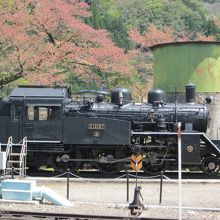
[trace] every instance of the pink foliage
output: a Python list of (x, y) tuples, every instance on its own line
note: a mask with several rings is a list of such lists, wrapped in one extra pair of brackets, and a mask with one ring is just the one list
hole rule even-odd
[(150, 24), (147, 31), (144, 35), (140, 35), (139, 31), (137, 29), (131, 30), (130, 34), (130, 38), (135, 42), (142, 44), (142, 46), (152, 46), (159, 43), (166, 43), (174, 41), (174, 38), (172, 29), (168, 27), (164, 27), (162, 30), (158, 29), (155, 25), (151, 24)]
[[(177, 37), (173, 32), (172, 28), (168, 27), (164, 27), (161, 29), (157, 28), (154, 24), (150, 24), (148, 28), (146, 33), (143, 35), (141, 35), (137, 29), (134, 29), (130, 31), (130, 38), (135, 42), (141, 44), (142, 47), (146, 46), (149, 47), (157, 44), (174, 42), (175, 41), (181, 42), (190, 41), (192, 33), (182, 32), (177, 34), (179, 35)], [(198, 33), (196, 37), (196, 40), (205, 41), (213, 41), (215, 40), (214, 36), (205, 36), (203, 35)]]
[(62, 65), (62, 67), (82, 76), (89, 79), (91, 72), (90, 67), (95, 67), (103, 71), (110, 72), (108, 71), (117, 72), (123, 74), (129, 74), (127, 58), (123, 50), (114, 45), (110, 39), (106, 30), (95, 30), (84, 23), (83, 19), (90, 16), (89, 7), (86, 3), (79, 0), (14, 0), (13, 8), (3, 4), (0, 7), (0, 14), (1, 18), (0, 23), (0, 43), (6, 43), (10, 49), (6, 51), (8, 60), (13, 60), (16, 69), (23, 72), (23, 76), (34, 83), (40, 80), (44, 84), (50, 84), (58, 80), (62, 82), (66, 79), (62, 74), (57, 74), (57, 65)]

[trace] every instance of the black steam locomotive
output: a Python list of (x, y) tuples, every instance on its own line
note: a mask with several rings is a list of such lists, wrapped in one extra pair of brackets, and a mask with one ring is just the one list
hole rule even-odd
[(182, 167), (193, 169), (200, 169), (207, 174), (218, 174), (220, 166), (219, 161), (220, 150), (217, 145), (207, 137), (205, 133), (210, 119), (207, 104), (195, 104), (195, 85), (187, 85), (186, 90), (186, 103), (165, 103), (165, 93), (158, 89), (149, 91), (147, 103), (133, 103), (131, 94), (129, 90), (120, 88), (113, 89), (110, 93), (101, 91), (83, 91), (71, 98), (68, 88), (51, 88), (40, 86), (21, 86), (13, 90), (9, 98), (2, 99), (0, 103), (0, 143), (6, 143), (9, 136), (12, 136), (14, 141), (19, 141), (26, 136), (28, 140), (28, 152), (27, 163), (30, 168), (39, 167), (43, 165), (51, 166), (57, 171), (64, 171), (68, 168), (72, 171), (85, 168), (95, 168), (104, 173), (113, 173), (124, 169), (125, 165), (130, 164), (130, 157), (132, 153), (142, 152), (143, 160), (143, 172), (154, 174), (167, 169), (175, 169), (178, 162), (177, 122), (181, 122)]

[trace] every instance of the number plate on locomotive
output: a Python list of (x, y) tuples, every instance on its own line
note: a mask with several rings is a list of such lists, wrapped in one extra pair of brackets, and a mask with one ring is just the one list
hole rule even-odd
[(88, 124), (88, 129), (91, 130), (104, 130), (105, 128), (105, 124), (89, 123), (91, 124)]

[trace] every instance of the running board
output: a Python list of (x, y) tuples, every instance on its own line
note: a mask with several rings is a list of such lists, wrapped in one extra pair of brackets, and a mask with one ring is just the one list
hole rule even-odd
[[(216, 153), (216, 154), (220, 156), (220, 148), (212, 141), (207, 137), (205, 133), (201, 132), (190, 132), (184, 131), (180, 134), (183, 136), (184, 135), (190, 135), (194, 136), (195, 135), (200, 135), (200, 139), (205, 142), (206, 146)], [(157, 135), (172, 136), (176, 136), (177, 138), (178, 133), (176, 132), (169, 132), (165, 131), (159, 132), (153, 132), (149, 131), (145, 132), (136, 132), (132, 131), (131, 134), (133, 136), (140, 136)]]
[(220, 150), (215, 143), (208, 138), (205, 133), (202, 133), (201, 135), (201, 139), (205, 142), (206, 146), (210, 147), (211, 149), (215, 150), (216, 153), (220, 155)]

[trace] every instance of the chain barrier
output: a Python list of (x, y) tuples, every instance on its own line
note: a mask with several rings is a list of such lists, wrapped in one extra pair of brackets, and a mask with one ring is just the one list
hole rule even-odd
[[(154, 175), (156, 176), (151, 176), (147, 177), (137, 176), (138, 179), (146, 179), (157, 178), (161, 176), (159, 175)], [(128, 175), (135, 178), (136, 178), (136, 175), (130, 174)]]
[[(113, 178), (111, 177), (109, 177), (113, 180), (121, 179), (125, 178), (127, 183), (126, 182), (127, 188), (127, 204), (129, 201), (129, 192), (130, 178), (136, 178), (136, 180), (137, 182), (137, 179), (146, 180), (160, 178), (160, 185), (159, 204), (163, 203), (162, 202), (162, 189), (163, 179), (165, 179), (173, 182), (177, 184), (177, 182), (176, 181), (171, 179), (165, 175), (164, 175), (162, 171), (160, 175), (145, 176), (141, 176), (135, 175), (131, 173), (127, 170), (126, 173)], [(97, 182), (97, 178), (86, 178), (76, 174), (67, 169), (67, 171), (57, 175), (49, 177), (49, 179), (58, 178), (62, 178), (62, 177), (67, 179), (67, 199), (69, 199), (69, 191), (70, 184), (69, 184), (71, 177), (73, 177), (81, 180), (87, 182)], [(15, 170), (13, 170), (12, 178), (14, 178), (14, 175), (20, 175), (18, 174), (20, 173)], [(106, 178), (102, 179), (98, 178), (98, 181), (101, 182), (105, 182), (106, 180)], [(5, 174), (10, 176), (11, 172), (12, 171), (9, 171)], [(24, 178), (31, 178), (31, 176), (25, 175)], [(5, 177), (5, 175), (4, 176), (2, 177)]]
[[(74, 177), (84, 181), (91, 182), (97, 182), (97, 178), (85, 178), (78, 175), (67, 170), (68, 171), (55, 176), (49, 177), (50, 179), (54, 178), (58, 178), (63, 177), (67, 178), (67, 199), (69, 199), (69, 195), (70, 189), (69, 181), (70, 177)], [(137, 176), (138, 179), (146, 179), (146, 180), (158, 178), (160, 177), (162, 182), (164, 178), (165, 179), (172, 182), (173, 183), (178, 184), (178, 182), (174, 179), (172, 179), (163, 174), (163, 172), (162, 171), (160, 175), (146, 176)], [(179, 207), (175, 206), (166, 206), (162, 205), (162, 183), (160, 186), (159, 205), (144, 205), (144, 208), (151, 208), (149, 207), (158, 208), (169, 208), (176, 209)], [(128, 170), (125, 174), (123, 174), (111, 179), (121, 179), (127, 177), (127, 197), (126, 201), (128, 205), (129, 202), (129, 177), (136, 178), (136, 175), (130, 174)], [(203, 209), (205, 208), (197, 207), (182, 207), (183, 209), (190, 210), (201, 210), (216, 211), (220, 211), (220, 209), (218, 208), (212, 208), (214, 209), (209, 208)], [(13, 169), (14, 175), (19, 175), (19, 173), (18, 171), (14, 169), (14, 171)], [(10, 174), (11, 176), (11, 171), (7, 171), (5, 174), (9, 176)], [(106, 179), (98, 179), (99, 182), (106, 181)], [(4, 179), (5, 175), (0, 175), (2, 181)], [(25, 178), (31, 178), (31, 176), (25, 175)]]
[[(73, 177), (87, 181), (94, 180), (93, 178), (87, 178), (83, 177), (71, 172), (68, 173)], [(153, 176), (138, 176), (139, 179), (148, 179), (157, 178), (161, 176), (159, 175), (155, 175)], [(67, 172), (66, 172), (53, 176), (47, 178), (53, 179), (51, 178), (56, 178), (65, 177), (67, 174)], [(121, 179), (127, 176), (127, 174), (122, 174), (122, 175), (115, 177), (111, 178), (113, 177), (109, 176), (111, 179)], [(164, 175), (163, 176), (164, 178), (171, 181), (176, 182), (176, 181), (171, 179), (168, 177)], [(129, 172), (129, 177), (137, 178), (136, 177), (136, 175), (134, 175), (130, 173)], [(6, 176), (9, 175), (10, 175), (11, 171), (7, 171), (5, 174)], [(26, 175), (24, 177), (30, 178), (33, 176)], [(14, 173), (18, 174), (20, 173), (15, 170), (14, 169)], [(1, 174), (0, 177), (2, 177), (5, 175)], [(96, 179), (95, 181), (97, 181)]]
[[(91, 178), (86, 178), (71, 172), (68, 173), (73, 177), (87, 181), (91, 181), (95, 179)], [(154, 175), (152, 176), (137, 176), (139, 180), (140, 179), (149, 179), (158, 178), (162, 175)], [(67, 175), (67, 171), (66, 172), (53, 176), (47, 178), (56, 178), (65, 177)], [(116, 177), (114, 177), (108, 176), (112, 179), (121, 179), (127, 176), (126, 172), (125, 174), (120, 175)], [(176, 183), (176, 181), (171, 179), (165, 175), (163, 173), (163, 178), (164, 178), (175, 183)], [(11, 174), (11, 171), (6, 171), (6, 173), (5, 174), (1, 174), (0, 177), (6, 176)], [(129, 177), (137, 178), (136, 177), (136, 175), (129, 173)], [(24, 177), (29, 178), (30, 178), (33, 176), (25, 175), (24, 176)], [(14, 173), (17, 174), (19, 174), (19, 172), (14, 169)], [(95, 181), (97, 181), (96, 179)]]
[(70, 172), (69, 174), (74, 177), (81, 179), (85, 179), (84, 178), (79, 176), (80, 175), (73, 174), (75, 173)]
[(48, 177), (51, 178), (58, 178), (66, 175), (67, 173), (68, 172), (63, 172), (65, 173), (62, 173), (52, 177)]

